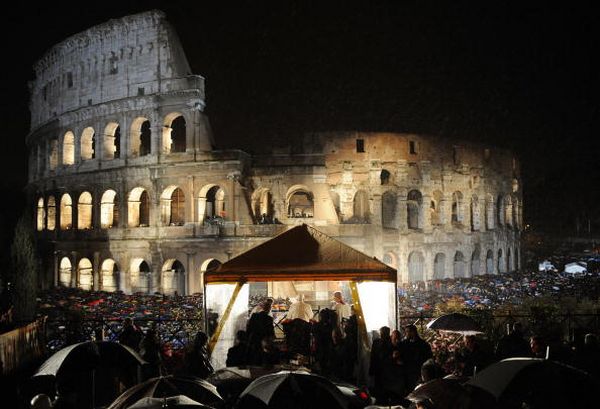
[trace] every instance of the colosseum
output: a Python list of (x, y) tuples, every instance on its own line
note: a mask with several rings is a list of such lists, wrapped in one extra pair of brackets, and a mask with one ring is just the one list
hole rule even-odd
[(423, 282), (429, 279), (505, 272), (520, 268), (520, 230), (522, 226), (522, 197), (518, 161), (511, 152), (482, 144), (411, 134), (349, 131), (306, 134), (299, 143), (254, 155), (241, 150), (219, 150), (205, 112), (205, 78), (193, 74), (175, 31), (161, 11), (154, 10), (109, 21), (72, 36), (49, 49), (34, 66), (35, 79), (30, 82), (31, 130), (26, 139), (30, 154), (28, 192), (44, 262), (44, 287), (60, 285), (93, 289), (189, 294), (202, 291), (202, 273), (295, 225), (305, 223), (398, 269), (399, 284)]

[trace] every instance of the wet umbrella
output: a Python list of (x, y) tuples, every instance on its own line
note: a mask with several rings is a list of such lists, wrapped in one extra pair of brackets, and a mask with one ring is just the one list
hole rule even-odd
[(559, 362), (536, 358), (510, 358), (490, 365), (475, 375), (466, 384), (486, 391), (493, 395), (499, 402), (507, 406), (527, 404), (534, 407), (552, 408), (557, 407), (594, 407), (598, 404), (596, 394), (600, 387), (600, 382), (581, 370)]
[(183, 395), (172, 396), (174, 397), (162, 398), (156, 398), (146, 397), (141, 399), (126, 409), (161, 409), (165, 408), (190, 409), (209, 409), (213, 407), (207, 406), (193, 400)]
[(456, 333), (464, 335), (474, 335), (483, 333), (477, 323), (470, 317), (464, 314), (458, 313), (451, 313), (440, 316), (427, 324), (427, 329)]
[(467, 387), (463, 385), (459, 379), (444, 377), (446, 378), (434, 379), (418, 386), (405, 398), (412, 402), (427, 402), (436, 409), (493, 409), (496, 404), (494, 397), (490, 394), (480, 389)]
[(184, 395), (203, 404), (217, 406), (224, 401), (214, 385), (200, 378), (189, 376), (177, 376), (170, 375), (151, 378), (144, 382), (128, 389), (119, 396), (107, 409), (124, 409), (145, 397), (165, 398), (180, 395)]
[(235, 407), (247, 409), (264, 408), (302, 408), (313, 407), (318, 401), (319, 407), (346, 409), (348, 406), (343, 395), (331, 381), (321, 376), (304, 371), (281, 371), (276, 373), (261, 376), (252, 382), (240, 395)]

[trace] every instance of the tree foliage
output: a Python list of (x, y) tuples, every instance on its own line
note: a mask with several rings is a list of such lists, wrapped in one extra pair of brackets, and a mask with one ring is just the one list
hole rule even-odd
[(39, 266), (35, 242), (33, 234), (33, 228), (30, 218), (25, 215), (19, 219), (16, 226), (10, 254), (11, 258), (11, 279), (13, 284), (12, 299), (14, 307), (14, 319), (17, 321), (28, 321), (33, 319), (35, 315), (37, 285), (37, 281)]

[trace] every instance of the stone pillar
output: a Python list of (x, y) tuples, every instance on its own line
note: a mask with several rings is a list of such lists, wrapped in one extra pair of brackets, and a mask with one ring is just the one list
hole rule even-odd
[(432, 231), (431, 216), (431, 195), (422, 195), (422, 203), (423, 201), (422, 207), (423, 225), (423, 229), (424, 233), (429, 233)]
[(101, 229), (101, 204), (103, 192), (99, 190), (93, 190), (90, 192), (92, 195), (92, 221), (91, 225), (92, 229)]
[(74, 288), (78, 287), (79, 279), (78, 263), (77, 258), (77, 253), (76, 251), (72, 251), (70, 255), (71, 263), (71, 287)]
[(186, 252), (187, 258), (187, 265), (185, 275), (186, 273), (185, 288), (185, 295), (189, 295), (195, 292), (200, 291), (197, 289), (198, 283), (194, 283), (193, 280), (196, 275), (196, 269), (194, 261), (195, 252)]
[(451, 217), (452, 211), (451, 212), (452, 201), (452, 197), (444, 194), (440, 203), (440, 223), (444, 228), (444, 230), (448, 231), (452, 229)]
[(92, 269), (93, 267), (92, 275), (93, 273), (93, 291), (97, 291), (104, 287), (103, 286), (101, 280), (102, 278), (100, 272), (100, 253), (97, 251), (93, 253)]
[(382, 224), (382, 198), (381, 194), (377, 193), (372, 195), (372, 198), (369, 200), (371, 209), (370, 208), (372, 217), (371, 222), (372, 225), (380, 227)]
[(57, 288), (59, 281), (59, 256), (57, 251), (54, 251), (53, 257), (54, 259), (54, 269), (53, 286)]
[(186, 211), (185, 224), (194, 223), (196, 220), (195, 213), (196, 215), (196, 202), (194, 199), (194, 190), (195, 180), (193, 175), (189, 175), (187, 180), (188, 184), (187, 189), (188, 193), (186, 199)]
[(406, 193), (399, 193), (396, 198), (397, 202), (396, 208), (396, 212), (398, 219), (397, 224), (398, 228), (401, 233), (406, 233), (408, 230), (407, 215), (408, 217), (407, 208), (407, 198)]

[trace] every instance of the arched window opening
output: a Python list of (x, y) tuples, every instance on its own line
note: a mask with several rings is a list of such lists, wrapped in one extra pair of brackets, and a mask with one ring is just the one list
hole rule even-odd
[(494, 272), (494, 265), (493, 254), (492, 250), (488, 250), (486, 256), (486, 274), (493, 274)]
[(51, 231), (55, 230), (56, 224), (56, 204), (54, 196), (50, 196), (48, 199), (47, 206), (47, 217), (46, 228)]
[(288, 217), (293, 218), (312, 218), (314, 214), (314, 206), (312, 193), (302, 190), (297, 190), (290, 195), (288, 203)]
[(120, 127), (116, 122), (112, 122), (107, 125), (105, 132), (104, 139), (104, 143), (103, 160), (109, 160), (116, 159), (120, 157)]
[(385, 169), (383, 169), (380, 175), (381, 185), (388, 185), (390, 182), (391, 175), (390, 172)]
[(442, 193), (437, 190), (432, 193), (432, 199), (430, 204), (431, 222), (432, 226), (437, 226), (442, 224), (441, 206), (442, 200)]
[(226, 211), (225, 192), (219, 185), (212, 185), (203, 195), (202, 191), (206, 189), (202, 189), (200, 196), (199, 210), (200, 214), (204, 220), (209, 221), (216, 219), (226, 219)]
[(473, 277), (481, 274), (480, 261), (480, 250), (478, 246), (477, 246), (475, 250), (473, 251), (471, 259), (471, 276)]
[(60, 208), (60, 226), (61, 230), (67, 230), (72, 228), (72, 200), (69, 194), (65, 194), (61, 197)]
[(177, 294), (182, 295), (185, 293), (185, 269), (183, 265), (179, 260), (172, 259), (165, 262), (162, 271), (162, 290), (164, 294), (171, 295)]
[(454, 192), (452, 198), (452, 213), (451, 220), (453, 224), (462, 224), (463, 220), (463, 196), (461, 192)]
[(499, 249), (498, 252), (498, 272), (501, 273), (507, 272), (506, 271), (506, 265), (503, 252), (502, 249)]
[(150, 267), (146, 261), (140, 258), (136, 258), (131, 261), (130, 266), (130, 274), (132, 289), (134, 293), (141, 292), (139, 293), (147, 294), (151, 292), (152, 286), (152, 275)]
[(254, 197), (254, 211), (255, 219), (258, 224), (269, 224), (273, 223), (274, 219), (274, 209), (272, 195), (269, 189), (261, 188), (255, 192)]
[(489, 230), (494, 229), (495, 225), (494, 224), (495, 219), (494, 214), (494, 201), (492, 196), (488, 195), (486, 199), (486, 229)]
[(100, 210), (101, 216), (101, 229), (109, 229), (118, 225), (119, 214), (118, 211), (118, 203), (115, 190), (106, 190), (102, 196), (101, 201), (101, 206)]
[(389, 251), (384, 254), (383, 258), (383, 262), (388, 265), (392, 267), (397, 268), (398, 264), (398, 259), (397, 255), (393, 252)]
[(86, 258), (82, 258), (79, 262), (78, 267), (78, 287), (84, 290), (91, 290), (93, 287), (93, 277), (92, 264), (90, 260)]
[(149, 196), (145, 189), (137, 187), (130, 192), (128, 200), (128, 227), (145, 227), (149, 226)]
[(423, 256), (421, 252), (411, 252), (408, 259), (408, 263), (409, 281), (413, 283), (415, 282), (424, 281), (425, 278), (424, 273), (424, 260)]
[(64, 287), (70, 287), (72, 278), (72, 266), (71, 262), (68, 257), (63, 257), (60, 262), (59, 273), (59, 284)]
[(505, 216), (505, 204), (504, 199), (502, 195), (499, 195), (497, 199), (497, 221), (499, 226), (503, 226), (505, 222), (504, 218)]
[(397, 200), (396, 195), (392, 192), (385, 192), (382, 196), (382, 228), (397, 228), (396, 217), (396, 210)]
[(466, 273), (465, 262), (463, 254), (461, 252), (457, 251), (455, 254), (454, 261), (454, 267), (453, 271), (454, 275), (454, 278), (462, 278), (466, 277)]
[(479, 200), (477, 196), (473, 195), (471, 200), (470, 211), (471, 225), (471, 229), (472, 231), (476, 231), (480, 230), (480, 219)]
[(45, 214), (44, 199), (40, 197), (37, 203), (37, 218), (36, 223), (37, 231), (41, 231), (44, 230), (45, 226)]
[(130, 135), (131, 157), (138, 157), (150, 154), (151, 150), (151, 128), (149, 120), (143, 117), (138, 117), (132, 123)]
[(80, 145), (81, 153), (81, 160), (90, 160), (95, 158), (95, 133), (93, 127), (88, 127), (83, 130), (81, 137), (81, 147)]
[(73, 132), (69, 131), (65, 133), (63, 140), (62, 165), (73, 165), (75, 162), (75, 145), (74, 136)]
[(165, 119), (163, 130), (163, 149), (165, 153), (169, 153), (186, 152), (186, 122), (184, 117), (178, 113), (170, 113)]
[(83, 192), (80, 196), (78, 202), (78, 223), (77, 225), (79, 230), (86, 229), (92, 229), (92, 195), (88, 192)]
[(162, 208), (161, 210), (163, 223), (168, 226), (180, 226), (185, 224), (185, 197), (183, 191), (179, 188), (175, 186), (172, 186), (165, 189), (161, 197), (161, 204)]
[(445, 270), (446, 258), (444, 253), (438, 253), (435, 255), (434, 262), (434, 279), (444, 279), (445, 277)]
[(117, 265), (113, 259), (107, 259), (102, 262), (101, 268), (102, 291), (114, 292), (119, 289), (119, 276), (118, 269)]
[(407, 200), (407, 224), (409, 229), (419, 229), (421, 225), (420, 211), (422, 204), (422, 197), (421, 193), (417, 190), (412, 190), (408, 193)]
[(363, 190), (358, 190), (355, 194), (353, 201), (353, 216), (350, 222), (357, 223), (369, 223), (370, 221), (369, 200), (367, 192)]

